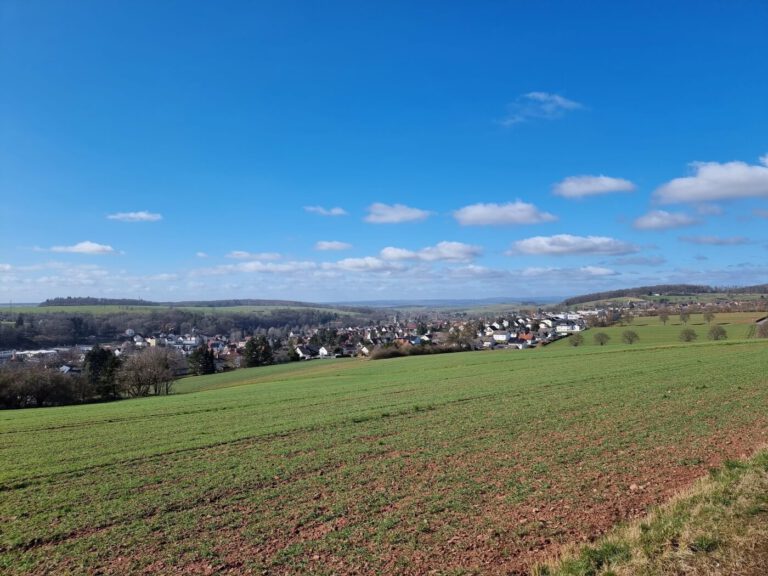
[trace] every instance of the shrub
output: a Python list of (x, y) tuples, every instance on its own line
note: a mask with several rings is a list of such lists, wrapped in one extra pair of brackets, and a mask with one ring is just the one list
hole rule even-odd
[(684, 342), (690, 342), (695, 341), (698, 337), (697, 333), (692, 328), (687, 328), (682, 330), (680, 334), (679, 339)]
[(610, 340), (610, 336), (608, 334), (601, 332), (598, 333), (594, 335), (594, 339), (595, 343), (600, 345), (601, 347), (605, 344)]
[(635, 331), (631, 330), (627, 330), (622, 333), (622, 342), (629, 344), (633, 344), (639, 340), (639, 335)]
[(727, 335), (726, 331), (721, 325), (716, 325), (711, 327), (708, 333), (708, 338), (715, 341), (727, 339)]

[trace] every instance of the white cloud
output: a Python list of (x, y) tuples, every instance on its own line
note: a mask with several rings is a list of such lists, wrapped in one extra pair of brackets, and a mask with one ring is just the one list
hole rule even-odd
[(195, 253), (198, 258), (207, 258), (208, 256), (208, 254), (204, 252), (200, 251)]
[(422, 260), (429, 261), (445, 260), (456, 261), (466, 261), (474, 259), (482, 254), (482, 250), (480, 247), (458, 242), (443, 241), (432, 247), (425, 248), (419, 251), (419, 255)]
[(698, 162), (691, 164), (695, 172), (694, 176), (674, 179), (658, 188), (654, 193), (655, 198), (663, 204), (697, 202), (707, 202), (740, 198), (755, 197), (768, 197), (768, 166), (761, 157), (762, 165), (750, 165), (744, 162), (736, 161), (724, 163), (710, 162)]
[(6, 272), (10, 272), (11, 271), (13, 267), (11, 265), (7, 264), (0, 264), (0, 271)]
[(379, 258), (373, 257), (364, 257), (362, 258), (349, 258), (341, 260), (335, 263), (327, 263), (322, 266), (327, 269), (335, 269), (352, 272), (386, 272), (398, 270), (402, 270), (404, 266), (394, 263), (385, 261)]
[(226, 257), (234, 259), (249, 260), (261, 260), (272, 261), (281, 259), (283, 255), (273, 252), (267, 252), (253, 253), (245, 251), (235, 250), (227, 254)]
[(513, 225), (535, 224), (557, 220), (557, 217), (549, 213), (541, 211), (532, 204), (518, 200), (507, 204), (482, 203), (466, 206), (455, 211), (453, 215), (460, 224), (466, 226)]
[(680, 237), (680, 240), (686, 242), (701, 245), (724, 246), (731, 246), (747, 244), (751, 242), (747, 238), (740, 236), (728, 237), (706, 236), (690, 236), (688, 237)]
[(661, 230), (675, 228), (692, 225), (697, 223), (696, 219), (684, 213), (672, 213), (661, 210), (654, 210), (636, 219), (634, 223), (634, 228), (642, 230)]
[(405, 249), (393, 247), (386, 247), (379, 252), (382, 259), (392, 261), (411, 260), (418, 259), (418, 254), (417, 252)]
[(412, 260), (419, 260), (428, 262), (441, 261), (454, 261), (458, 262), (471, 260), (481, 255), (483, 250), (480, 247), (458, 242), (443, 241), (434, 246), (424, 248), (418, 251), (412, 251), (400, 248), (392, 247), (387, 247), (381, 250), (380, 255), (382, 259), (391, 261)]
[(625, 254), (637, 252), (638, 248), (632, 245), (610, 237), (590, 236), (583, 237), (566, 234), (561, 234), (547, 237), (539, 236), (526, 239), (515, 242), (512, 249), (507, 254), (512, 255), (520, 253), (539, 255), (562, 255), (595, 253), (596, 254)]
[(425, 220), (430, 214), (428, 211), (410, 207), (400, 204), (389, 205), (381, 203), (374, 203), (369, 208), (369, 213), (364, 220), (370, 223), (396, 223)]
[(317, 266), (316, 262), (306, 261), (293, 261), (281, 263), (254, 261), (250, 261), (234, 265), (235, 270), (245, 272), (283, 273), (292, 273), (309, 270), (314, 270)]
[(50, 248), (50, 251), (60, 253), (98, 254), (108, 254), (116, 252), (111, 246), (96, 243), (89, 241), (84, 241), (71, 246), (54, 246)]
[(322, 251), (337, 251), (350, 249), (352, 246), (351, 244), (339, 241), (318, 241), (315, 245), (315, 250)]
[(567, 198), (580, 198), (585, 196), (598, 195), (616, 192), (630, 192), (636, 190), (636, 185), (629, 180), (601, 175), (598, 176), (586, 175), (568, 177), (553, 186), (553, 190), (554, 194)]
[(535, 119), (555, 119), (563, 116), (566, 112), (583, 108), (582, 104), (555, 94), (543, 92), (530, 92), (519, 97), (508, 106), (509, 114), (499, 122), (504, 126), (510, 126)]
[(340, 207), (334, 207), (329, 209), (319, 206), (305, 206), (304, 210), (308, 212), (318, 214), (324, 216), (342, 216), (347, 215), (347, 211)]
[(137, 212), (124, 212), (111, 214), (107, 216), (108, 219), (126, 222), (152, 222), (162, 220), (162, 215), (157, 213), (151, 213), (147, 211), (139, 211)]

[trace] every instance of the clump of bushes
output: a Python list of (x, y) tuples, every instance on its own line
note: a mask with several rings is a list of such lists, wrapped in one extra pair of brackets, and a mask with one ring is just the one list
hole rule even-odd
[(411, 356), (451, 353), (468, 351), (460, 346), (448, 345), (431, 345), (429, 346), (389, 346), (376, 349), (371, 354), (370, 358), (375, 360)]

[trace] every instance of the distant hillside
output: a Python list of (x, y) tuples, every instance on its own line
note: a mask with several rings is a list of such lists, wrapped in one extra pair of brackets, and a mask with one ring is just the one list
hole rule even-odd
[(58, 297), (45, 300), (45, 301), (37, 305), (41, 307), (62, 306), (147, 306), (157, 306), (159, 303), (137, 299), (116, 299), (85, 297)]
[(562, 303), (568, 306), (592, 302), (608, 300), (618, 298), (642, 298), (656, 295), (665, 296), (688, 296), (723, 293), (732, 294), (768, 294), (768, 284), (734, 287), (715, 287), (700, 285), (672, 284), (670, 285), (658, 285), (646, 286), (587, 294), (566, 299)]
[(250, 299), (238, 299), (202, 301), (158, 302), (136, 299), (120, 299), (85, 297), (60, 297), (46, 300), (38, 305), (42, 307), (61, 306), (142, 306), (149, 307), (153, 306), (172, 307), (200, 307), (215, 308), (249, 306), (278, 307), (303, 307), (320, 308), (331, 307), (326, 305), (295, 301)]

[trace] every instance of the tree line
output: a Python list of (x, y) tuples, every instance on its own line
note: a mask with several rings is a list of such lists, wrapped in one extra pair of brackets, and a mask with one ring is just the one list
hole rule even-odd
[(132, 328), (137, 334), (149, 335), (162, 332), (181, 335), (195, 332), (210, 335), (219, 334), (238, 339), (272, 330), (271, 338), (285, 338), (292, 331), (308, 331), (310, 327), (327, 325), (341, 320), (353, 324), (377, 321), (384, 314), (378, 312), (362, 313), (358, 316), (341, 316), (337, 311), (309, 308), (286, 309), (280, 308), (265, 312), (243, 313), (239, 312), (194, 310), (171, 308), (159, 308), (155, 310), (122, 310), (110, 313), (70, 312), (56, 312), (12, 313), (8, 311), (0, 311), (0, 349), (26, 349), (100, 342), (112, 342), (124, 336), (126, 328)]
[(61, 360), (47, 364), (35, 360), (13, 361), (0, 366), (0, 408), (18, 408), (52, 406), (117, 400), (121, 398), (154, 395), (166, 395), (171, 393), (174, 381), (182, 371), (186, 371), (187, 361), (181, 353), (173, 348), (157, 347), (147, 348), (124, 359), (105, 348), (96, 345), (85, 356), (81, 373), (65, 373), (60, 370)]

